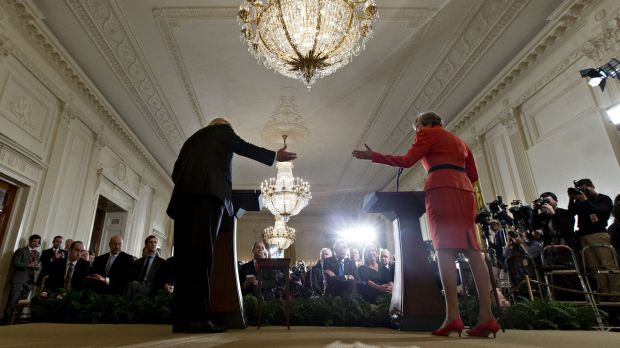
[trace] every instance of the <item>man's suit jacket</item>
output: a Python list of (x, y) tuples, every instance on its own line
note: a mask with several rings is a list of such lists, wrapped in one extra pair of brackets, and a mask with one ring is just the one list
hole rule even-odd
[[(33, 268), (28, 266), (32, 262), (30, 248), (27, 246), (15, 250), (12, 260), (13, 274), (12, 279), (12, 283), (15, 284), (34, 283), (35, 271), (41, 268), (39, 267)], [(40, 261), (40, 254), (38, 250), (35, 250), (35, 261), (38, 262)]]
[(357, 267), (355, 263), (348, 258), (344, 259), (344, 276), (338, 276), (339, 270), (338, 260), (335, 255), (325, 260), (324, 270), (330, 270), (336, 275), (332, 277), (328, 277), (328, 281), (338, 280), (341, 281), (345, 281), (345, 275), (351, 275), (356, 279), (354, 280), (359, 280), (359, 276)]
[(252, 285), (245, 289), (243, 289), (243, 283), (245, 282), (247, 274), (248, 275), (252, 275), (256, 276), (256, 272), (254, 266), (254, 260), (252, 260), (248, 262), (241, 265), (239, 269), (239, 279), (242, 292), (242, 295), (251, 294), (252, 294), (254, 290), (254, 286)]
[(172, 175), (172, 179), (175, 185), (169, 206), (166, 213), (174, 219), (183, 208), (184, 196), (188, 194), (211, 194), (219, 198), (226, 208), (229, 215), (233, 215), (232, 198), (232, 182), (231, 165), (233, 153), (256, 160), (267, 165), (272, 165), (275, 160), (275, 152), (248, 143), (241, 139), (233, 130), (231, 126), (225, 124), (208, 126), (196, 132), (185, 142), (175, 163)]
[(472, 184), (479, 178), (473, 156), (467, 144), (456, 135), (446, 130), (442, 126), (438, 125), (431, 128), (423, 128), (418, 131), (413, 145), (404, 156), (385, 155), (377, 152), (373, 152), (372, 161), (397, 167), (408, 168), (420, 161), (426, 170), (440, 164), (450, 164), (465, 168), (464, 172), (453, 170), (440, 170), (432, 171), (425, 181), (425, 191), (436, 187), (451, 187), (467, 191), (473, 192)]
[(109, 285), (103, 287), (99, 286), (95, 287), (103, 292), (122, 295), (126, 287), (129, 280), (129, 276), (134, 260), (132, 256), (124, 252), (120, 252), (111, 267), (108, 273), (106, 274), (105, 270), (110, 253), (102, 254), (94, 259), (91, 269), (91, 274), (98, 274), (104, 277), (108, 277), (110, 281)]
[[(59, 289), (64, 288), (65, 277), (67, 270), (67, 259), (58, 259), (51, 263), (45, 272), (41, 272), (41, 278), (48, 274), (48, 278), (45, 282), (45, 288), (55, 292)], [(71, 289), (81, 289), (85, 287), (86, 277), (89, 273), (89, 263), (81, 258), (75, 264), (71, 279)]]
[[(55, 258), (55, 254), (53, 250), (53, 248), (48, 248), (50, 249), (43, 250), (41, 254), (41, 261), (42, 267), (46, 267), (54, 261), (56, 260)], [(66, 259), (68, 255), (67, 251), (63, 249), (59, 249), (59, 251), (62, 256), (62, 258)]]
[[(156, 276), (162, 266), (165, 264), (166, 260), (162, 258), (155, 254), (146, 278), (145, 284), (152, 285), (155, 281)], [(148, 257), (142, 257), (134, 262), (130, 274), (129, 281), (133, 281), (142, 282), (142, 279), (139, 278), (145, 265), (144, 265)]]

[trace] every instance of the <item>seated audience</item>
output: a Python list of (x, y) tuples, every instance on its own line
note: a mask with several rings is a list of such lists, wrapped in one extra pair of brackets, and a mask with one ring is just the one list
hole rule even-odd
[(316, 296), (321, 296), (325, 295), (326, 287), (326, 282), (324, 270), (324, 266), (325, 260), (332, 257), (332, 253), (331, 249), (327, 248), (323, 248), (320, 252), (319, 258), (313, 267), (312, 266), (306, 275), (306, 282), (305, 280), (306, 287), (309, 291), (311, 297)]
[(360, 284), (358, 291), (367, 302), (375, 302), (378, 295), (392, 292), (393, 283), (390, 278), (390, 271), (384, 266), (379, 264), (379, 250), (375, 244), (370, 243), (365, 246), (363, 258), (364, 264), (358, 268)]
[(158, 240), (156, 236), (152, 235), (145, 239), (144, 256), (133, 263), (129, 277), (129, 283), (125, 292), (125, 297), (130, 298), (137, 294), (154, 295), (158, 289), (154, 285), (156, 275), (165, 262), (165, 260), (157, 255), (157, 248)]
[(126, 289), (129, 279), (129, 274), (135, 257), (122, 251), (123, 240), (121, 236), (117, 235), (110, 238), (109, 244), (110, 252), (96, 257), (91, 268), (91, 275), (87, 276), (88, 282), (88, 286), (92, 287), (97, 293), (106, 294), (122, 295)]
[(361, 258), (359, 250), (355, 248), (351, 248), (349, 252), (349, 257), (351, 260), (357, 266), (355, 267), (359, 267), (364, 264)]
[(252, 294), (258, 298), (258, 282), (257, 275), (260, 270), (259, 265), (257, 260), (267, 258), (268, 254), (268, 251), (262, 241), (256, 241), (253, 246), (252, 252), (254, 256), (252, 260), (242, 265), (239, 270), (239, 281), (241, 285), (242, 295)]
[(89, 270), (88, 262), (80, 258), (85, 249), (82, 241), (75, 241), (71, 244), (67, 259), (58, 259), (51, 263), (44, 273), (43, 270), (40, 278), (44, 280), (47, 275), (44, 286), (44, 290), (51, 292), (57, 292), (61, 289), (81, 289), (85, 287), (86, 280)]
[(356, 265), (353, 261), (346, 257), (348, 244), (344, 239), (339, 239), (335, 241), (333, 249), (334, 256), (333, 256), (325, 261), (324, 272), (327, 282), (326, 295), (338, 296), (349, 295), (356, 293), (356, 282), (359, 278)]
[[(381, 249), (380, 254), (380, 265), (388, 269), (390, 273), (390, 279), (393, 283), (394, 279), (395, 269), (395, 262), (392, 260), (390, 251), (387, 249)], [(358, 267), (358, 271), (359, 273), (359, 269)]]

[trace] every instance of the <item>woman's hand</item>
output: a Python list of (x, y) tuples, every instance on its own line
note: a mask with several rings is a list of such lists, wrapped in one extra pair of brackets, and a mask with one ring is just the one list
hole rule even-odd
[(373, 151), (367, 144), (364, 144), (367, 150), (366, 151), (362, 150), (354, 150), (352, 153), (353, 157), (360, 159), (369, 160), (371, 160), (372, 159)]

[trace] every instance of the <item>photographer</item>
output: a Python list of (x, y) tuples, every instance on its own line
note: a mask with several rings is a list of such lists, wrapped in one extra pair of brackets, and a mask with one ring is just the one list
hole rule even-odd
[(534, 216), (532, 224), (532, 229), (539, 229), (543, 231), (543, 243), (546, 245), (555, 245), (560, 244), (567, 245), (576, 252), (580, 249), (578, 240), (574, 230), (575, 221), (573, 216), (568, 210), (557, 207), (557, 196), (551, 192), (544, 192), (533, 202)]
[(506, 259), (513, 255), (526, 255), (532, 258), (537, 265), (540, 265), (540, 257), (543, 247), (541, 240), (543, 233), (541, 230), (535, 230), (528, 234), (524, 233), (517, 233), (513, 231), (509, 231), (509, 236), (506, 242), (503, 253)]
[[(582, 179), (574, 182), (574, 188), (569, 188), (568, 192), (570, 199), (568, 210), (571, 214), (578, 216), (578, 235), (582, 247), (594, 244), (605, 244), (609, 245), (611, 242), (611, 237), (606, 228), (608, 220), (611, 214), (613, 204), (610, 197), (596, 192), (595, 187), (590, 179)], [(613, 258), (609, 253), (603, 252), (596, 248), (585, 255), (587, 267), (592, 269), (611, 270), (615, 269), (615, 263)], [(598, 289), (599, 293), (613, 293), (620, 292), (620, 279), (616, 276), (610, 276), (602, 274), (597, 277)]]

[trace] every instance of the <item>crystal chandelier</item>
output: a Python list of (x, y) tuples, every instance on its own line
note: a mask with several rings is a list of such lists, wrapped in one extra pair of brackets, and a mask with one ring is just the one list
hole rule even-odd
[[(264, 206), (268, 208), (271, 213), (276, 216), (280, 216), (286, 224), (290, 217), (298, 214), (303, 208), (307, 206), (312, 197), (309, 183), (299, 178), (294, 178), (292, 172), (293, 166), (293, 162), (277, 162), (277, 173), (276, 178), (270, 178), (261, 183), (261, 189)], [(283, 136), (285, 147), (287, 135)]]
[(327, 76), (349, 63), (352, 57), (358, 55), (365, 47), (365, 43), (372, 35), (372, 24), (377, 16), (377, 9), (374, 0), (264, 0), (245, 0), (238, 12), (241, 28), (241, 37), (248, 45), (248, 50), (268, 68), (290, 78), (299, 79), (309, 88), (319, 78)]
[(263, 238), (269, 246), (274, 246), (280, 251), (284, 250), (294, 243), (296, 236), (296, 231), (294, 228), (288, 227), (281, 216), (275, 215), (275, 221), (274, 226), (270, 226), (264, 229)]

